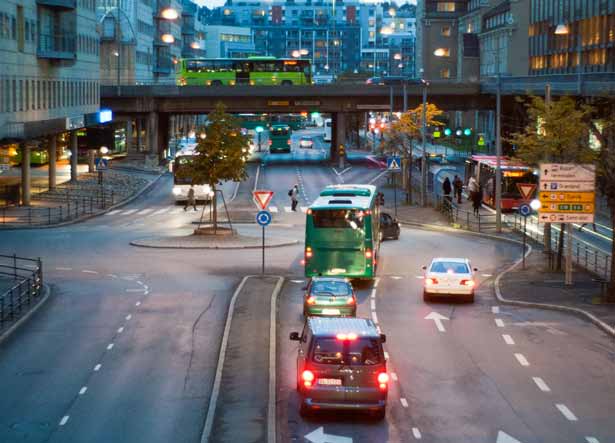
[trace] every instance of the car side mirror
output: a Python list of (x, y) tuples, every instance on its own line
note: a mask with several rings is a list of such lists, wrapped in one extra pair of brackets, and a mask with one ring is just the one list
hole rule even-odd
[(421, 269), (423, 270), (427, 270), (427, 266), (422, 266)]
[(382, 343), (385, 343), (386, 341), (386, 334), (380, 334), (380, 338)]
[(289, 336), (290, 340), (293, 341), (300, 341), (300, 336), (298, 332), (291, 332)]

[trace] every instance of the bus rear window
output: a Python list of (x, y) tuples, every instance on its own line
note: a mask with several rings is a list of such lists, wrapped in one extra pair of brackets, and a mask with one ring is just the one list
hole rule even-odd
[(276, 136), (284, 136), (288, 135), (288, 129), (286, 128), (272, 128), (271, 131), (271, 135)]
[(340, 340), (336, 338), (317, 338), (315, 341), (312, 356), (312, 361), (319, 364), (344, 365), (375, 365), (381, 363), (382, 357), (380, 350), (379, 340), (374, 338), (361, 337), (353, 340)]
[(339, 228), (362, 229), (364, 226), (364, 213), (362, 210), (350, 209), (328, 209), (326, 210), (314, 210), (312, 213), (313, 223), (316, 228)]

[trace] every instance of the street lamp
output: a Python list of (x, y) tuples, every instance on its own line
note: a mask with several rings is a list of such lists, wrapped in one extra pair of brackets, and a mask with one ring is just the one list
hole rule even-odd
[(171, 7), (167, 7), (162, 10), (160, 14), (160, 17), (166, 20), (176, 20), (179, 16), (179, 15), (178, 11)]
[(161, 35), (161, 41), (168, 44), (172, 44), (175, 42), (175, 38), (172, 34), (168, 33), (165, 33)]
[(309, 53), (308, 49), (300, 49), (299, 52), (301, 56), (305, 56), (309, 54)]
[(294, 50), (293, 52), (292, 50), (291, 56), (295, 58), (299, 58), (301, 55), (300, 51), (298, 50)]
[(423, 96), (422, 99), (422, 118), (421, 137), (422, 147), (421, 170), (421, 206), (426, 206), (427, 176), (427, 162), (426, 139), (426, 129), (427, 125), (426, 121), (427, 107), (427, 89), (430, 83), (422, 77), (424, 76), (424, 70), (421, 70), (421, 80)]
[(109, 148), (105, 146), (101, 146), (99, 150), (100, 154), (103, 155), (104, 155), (108, 154), (109, 150)]

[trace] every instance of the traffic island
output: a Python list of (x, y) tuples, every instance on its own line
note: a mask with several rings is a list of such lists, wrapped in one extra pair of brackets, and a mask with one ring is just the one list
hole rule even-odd
[[(163, 237), (153, 237), (131, 241), (130, 244), (134, 246), (140, 247), (164, 249), (258, 249), (262, 248), (262, 238), (260, 237), (239, 234), (229, 235), (214, 235), (192, 234), (185, 236)], [(297, 245), (300, 241), (276, 237), (268, 235), (265, 244), (265, 248), (270, 248)]]

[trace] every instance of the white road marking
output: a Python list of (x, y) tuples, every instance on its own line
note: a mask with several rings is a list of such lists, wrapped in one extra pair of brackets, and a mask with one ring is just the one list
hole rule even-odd
[(147, 208), (142, 210), (137, 213), (139, 215), (144, 215), (152, 211), (154, 209), (150, 208)]
[(378, 324), (378, 318), (376, 312), (372, 312), (371, 314), (373, 322), (376, 324)]
[(67, 415), (65, 415), (61, 420), (59, 423), (59, 426), (64, 426), (68, 421), (70, 417)]
[(389, 360), (389, 355), (387, 351), (384, 351), (384, 354), (385, 360)]
[(140, 285), (143, 285), (142, 281), (137, 281), (136, 283)]
[(517, 353), (513, 354), (521, 366), (529, 366), (529, 362), (528, 361), (523, 354)]
[(56, 267), (55, 269), (59, 271), (70, 271), (74, 268), (66, 267)]
[(578, 419), (566, 405), (560, 403), (555, 405), (560, 412), (564, 415), (564, 417), (570, 421), (577, 421)]
[(408, 403), (406, 399), (404, 398), (400, 398), (400, 401), (403, 407), (406, 408), (408, 407)]
[(300, 207), (301, 212), (306, 213), (308, 208), (303, 206)]
[(94, 368), (94, 371), (97, 371), (95, 372), (99, 371), (102, 365), (101, 364), (97, 364)]
[(289, 206), (285, 206), (284, 209), (285, 212), (292, 212), (291, 207)]
[(370, 296), (373, 300), (376, 296), (376, 289), (372, 289)]
[(88, 388), (85, 386), (84, 386), (80, 389), (79, 394), (80, 395), (81, 395), (85, 394)]
[(117, 277), (117, 275), (113, 274), (107, 274), (108, 277), (116, 279)]
[(138, 210), (136, 209), (130, 209), (125, 211), (124, 211), (122, 215), (129, 215), (136, 212)]
[(492, 306), (492, 308), (491, 309), (493, 314), (498, 314), (500, 311), (499, 306)]
[(124, 329), (123, 325), (122, 327), (118, 328), (117, 333), (121, 334), (124, 330)]
[(439, 332), (446, 332), (445, 328), (442, 322), (444, 320), (449, 320), (448, 318), (438, 313), (439, 312), (432, 311), (431, 313), (424, 317), (424, 319), (429, 320), (433, 320)]
[[(304, 436), (304, 440), (308, 441), (312, 443), (353, 443), (353, 439), (350, 437), (340, 436), (342, 435), (327, 434), (324, 432), (324, 428), (322, 426)], [(272, 441), (275, 436), (274, 434), (270, 440), (268, 441)]]
[(107, 346), (107, 350), (111, 350), (114, 346), (114, 345), (115, 344), (111, 343)]
[(377, 288), (380, 280), (380, 278), (375, 278), (373, 287), (374, 289)]
[(413, 435), (415, 438), (416, 439), (421, 439), (422, 437), (422, 436), (419, 429), (415, 427), (413, 427), (412, 430)]
[(299, 284), (304, 283), (304, 280), (291, 280), (292, 283)]
[(515, 343), (513, 339), (510, 335), (506, 334), (503, 334), (502, 336), (504, 340), (507, 345), (515, 345)]
[(498, 327), (503, 327), (505, 326), (503, 320), (498, 318), (497, 319), (496, 317), (495, 322)]
[(547, 384), (546, 384), (542, 378), (538, 377), (533, 377), (532, 379), (541, 391), (546, 392), (551, 392), (551, 390)]
[(424, 276), (422, 275), (418, 276), (415, 276), (416, 279), (424, 279)]
[(141, 302), (139, 301), (138, 300), (135, 304), (135, 306), (140, 306)]
[(131, 320), (132, 316), (131, 314), (128, 315), (124, 318), (128, 321)]
[(404, 277), (400, 276), (391, 276), (391, 279), (398, 280), (402, 279)]
[(82, 269), (82, 273), (93, 274), (98, 274), (98, 272), (96, 271), (84, 269), (83, 271)]
[(116, 209), (106, 213), (105, 215), (110, 216), (110, 215), (114, 215), (120, 213), (121, 211), (120, 209)]
[(376, 327), (378, 334), (379, 334), (383, 333), (382, 332), (381, 328), (378, 326), (377, 325), (377, 329)]
[(124, 291), (129, 292), (141, 292), (141, 293), (147, 290), (143, 288), (134, 288), (132, 289), (127, 289)]
[(390, 374), (393, 381), (398, 381), (398, 377), (396, 373), (392, 372), (390, 373), (392, 374)]
[(179, 207), (171, 211), (171, 214), (177, 214), (183, 212), (183, 208)]
[(521, 443), (520, 441), (506, 433), (502, 431), (498, 431), (496, 443)]
[(270, 208), (269, 206), (269, 211), (273, 213), (278, 213), (278, 208), (275, 206), (271, 206)]
[(171, 209), (170, 207), (166, 207), (158, 210), (152, 213), (151, 215), (159, 215), (164, 213), (170, 210)]
[(492, 274), (482, 274), (481, 273), (482, 277), (488, 278), (492, 277)]
[(600, 443), (600, 442), (597, 438), (589, 436), (586, 436), (585, 439), (587, 443)]
[(376, 310), (375, 299), (371, 299), (370, 304), (372, 312)]

